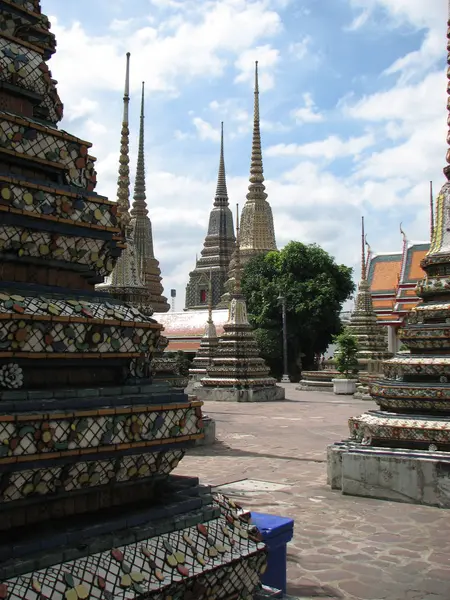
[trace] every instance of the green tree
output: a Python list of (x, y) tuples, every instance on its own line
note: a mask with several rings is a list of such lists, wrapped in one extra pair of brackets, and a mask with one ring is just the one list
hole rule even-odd
[(275, 376), (282, 374), (282, 335), (281, 308), (279, 298), (280, 294), (286, 298), (289, 373), (296, 376), (301, 370), (313, 368), (315, 355), (325, 352), (334, 335), (341, 331), (340, 314), (343, 304), (351, 295), (355, 288), (352, 278), (352, 269), (343, 265), (338, 265), (328, 253), (315, 244), (305, 245), (299, 242), (291, 242), (279, 252), (272, 252), (254, 257), (245, 267), (243, 275), (242, 288), (247, 300), (248, 309), (262, 355), (266, 360)]
[(345, 330), (338, 335), (334, 337), (333, 341), (337, 346), (334, 361), (337, 369), (347, 380), (350, 375), (356, 375), (358, 372), (358, 362), (357, 358), (358, 348), (358, 343), (356, 337), (351, 334), (348, 330)]

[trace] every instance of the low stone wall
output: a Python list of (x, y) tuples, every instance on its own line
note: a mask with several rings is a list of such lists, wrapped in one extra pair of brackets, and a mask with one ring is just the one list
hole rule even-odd
[(327, 446), (327, 482), (334, 490), (340, 490), (343, 494), (426, 505), (450, 509), (450, 458), (446, 452), (430, 452), (384, 448), (367, 447), (350, 442), (344, 442)]

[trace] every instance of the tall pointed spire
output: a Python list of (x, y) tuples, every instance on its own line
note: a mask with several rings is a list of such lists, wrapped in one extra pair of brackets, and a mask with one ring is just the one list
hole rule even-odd
[(131, 222), (133, 229), (134, 243), (138, 257), (139, 274), (149, 294), (149, 301), (155, 312), (166, 312), (171, 308), (166, 298), (163, 294), (162, 278), (159, 263), (154, 255), (152, 225), (148, 213), (146, 198), (145, 165), (145, 82), (142, 83), (140, 122), (137, 164), (132, 208), (131, 213)]
[(434, 226), (434, 206), (433, 187), (433, 183), (434, 182), (430, 181), (430, 238), (431, 240), (433, 236)]
[(364, 222), (364, 216), (362, 216), (361, 221), (362, 232), (361, 233), (361, 280), (366, 280), (366, 262), (365, 249), (365, 245), (366, 239), (365, 241)]
[(250, 180), (249, 191), (247, 195), (247, 199), (266, 199), (267, 195), (265, 192), (262, 155), (260, 124), (259, 95), (258, 66), (258, 61), (255, 61), (254, 103), (253, 132), (252, 147), (250, 174)]
[(221, 138), (220, 155), (218, 175), (217, 185), (214, 206), (228, 206), (228, 194), (227, 190), (226, 177), (224, 157), (224, 133), (223, 122), (221, 122)]
[[(258, 63), (256, 60), (255, 65), (254, 101), (252, 145), (250, 172), (248, 191), (241, 215), (240, 259), (243, 267), (253, 257), (259, 254), (277, 250), (274, 228), (272, 210), (267, 200), (267, 194), (265, 190), (263, 169), (262, 150), (260, 126), (259, 86), (258, 71)], [(230, 263), (227, 282), (225, 286), (226, 290), (221, 299), (219, 307), (227, 307), (235, 284), (235, 256)]]
[(186, 288), (186, 309), (204, 309), (207, 302), (206, 277), (206, 273), (212, 270), (212, 306), (216, 307), (223, 293), (231, 258), (235, 245), (232, 213), (229, 207), (224, 156), (224, 132), (223, 123), (221, 123), (221, 139), (219, 164), (216, 191), (212, 210), (210, 214), (208, 230), (200, 258), (196, 257), (196, 266), (189, 276), (189, 282)]
[(240, 238), (239, 215), (239, 204), (236, 204), (236, 238), (235, 261), (235, 277), (234, 296), (239, 296), (241, 293), (241, 275), (240, 252)]
[(129, 209), (130, 205), (129, 199), (130, 195), (129, 162), (129, 106), (130, 98), (129, 93), (130, 85), (130, 53), (126, 53), (126, 70), (123, 103), (123, 113), (120, 145), (119, 172), (117, 190), (118, 218), (124, 228), (128, 226), (130, 221)]
[(140, 274), (140, 257), (136, 250), (133, 224), (129, 213), (130, 205), (129, 201), (130, 193), (129, 164), (129, 109), (130, 53), (126, 54), (126, 67), (125, 88), (123, 101), (124, 105), (121, 134), (117, 199), (118, 209), (118, 216), (124, 232), (126, 243), (126, 247), (119, 258), (114, 269), (105, 282), (97, 286), (98, 290), (107, 291), (113, 296), (138, 307), (148, 313), (152, 313), (152, 308), (149, 302), (149, 295)]
[(142, 83), (141, 107), (138, 151), (137, 165), (134, 190), (132, 210), (131, 211), (131, 216), (135, 217), (139, 215), (144, 217), (148, 215), (148, 211), (146, 201), (145, 165), (144, 150), (144, 124), (145, 116), (144, 112), (145, 90), (145, 83), (143, 81)]

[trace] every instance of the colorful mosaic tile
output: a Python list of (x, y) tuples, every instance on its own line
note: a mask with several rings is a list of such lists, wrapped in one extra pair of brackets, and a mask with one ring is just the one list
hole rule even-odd
[(117, 207), (115, 203), (93, 197), (71, 194), (55, 191), (40, 190), (39, 187), (16, 180), (13, 182), (8, 178), (0, 176), (0, 205), (9, 206), (21, 211), (25, 214), (58, 217), (86, 227), (111, 228), (114, 232), (118, 232), (116, 214)]
[(54, 496), (89, 488), (93, 488), (110, 484), (119, 484), (153, 477), (157, 475), (168, 475), (178, 464), (184, 455), (184, 450), (172, 450), (153, 452), (148, 450), (144, 453), (105, 459), (100, 458), (95, 461), (81, 461), (71, 465), (65, 465), (51, 466), (0, 474), (0, 503), (7, 503), (49, 495)]
[(67, 418), (60, 417), (53, 419), (51, 415), (30, 415), (29, 420), (23, 419), (19, 421), (2, 421), (0, 415), (0, 465), (1, 457), (10, 456), (43, 455), (57, 451), (63, 453), (69, 451), (89, 448), (93, 450), (126, 444), (142, 446), (142, 442), (151, 442), (182, 438), (203, 433), (202, 420), (197, 416), (196, 410), (188, 406), (184, 408), (147, 411), (145, 407), (138, 407), (117, 409), (115, 414), (103, 416), (96, 414), (79, 418), (75, 415), (69, 414)]
[(49, 130), (45, 130), (31, 122), (25, 125), (17, 122), (18, 118), (12, 116), (5, 116), (0, 122), (0, 149), (4, 148), (18, 154), (23, 155), (31, 159), (36, 158), (47, 162), (59, 164), (64, 168), (64, 175), (67, 185), (78, 187), (91, 191), (96, 187), (96, 175), (93, 160), (88, 154), (88, 146), (83, 144), (80, 140), (67, 135), (63, 137), (56, 133), (52, 134)]

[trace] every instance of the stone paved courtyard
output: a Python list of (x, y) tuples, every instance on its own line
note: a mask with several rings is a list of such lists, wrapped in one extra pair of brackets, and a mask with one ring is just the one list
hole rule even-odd
[(299, 598), (362, 600), (450, 600), (450, 514), (448, 510), (345, 496), (330, 490), (326, 484), (326, 445), (347, 436), (347, 418), (374, 407), (374, 404), (322, 393), (296, 391), (294, 383), (286, 386), (286, 402), (252, 404), (206, 403), (204, 411), (216, 420), (218, 442), (213, 446), (194, 450), (181, 463), (176, 473), (198, 475), (203, 483), (223, 487), (223, 491), (251, 510), (295, 518), (294, 538), (288, 547), (288, 593)]

